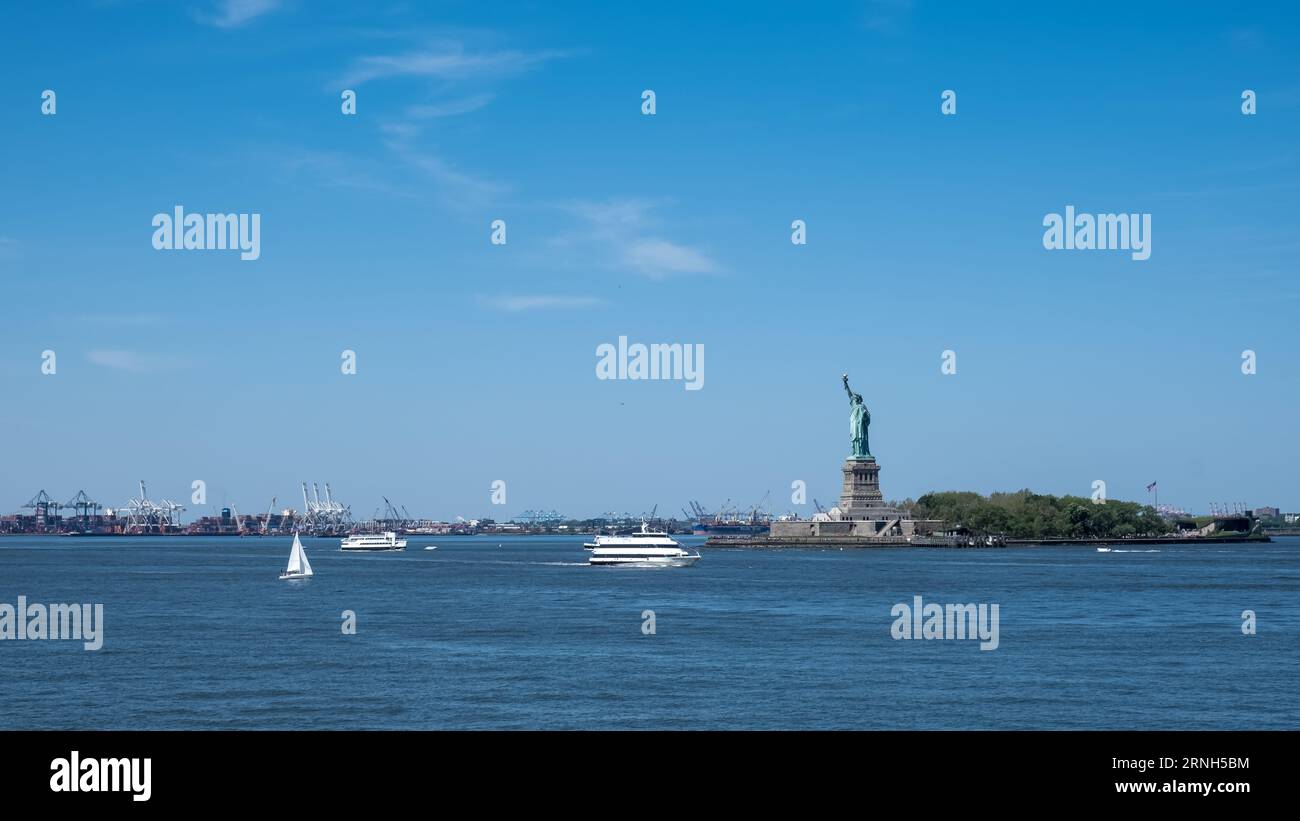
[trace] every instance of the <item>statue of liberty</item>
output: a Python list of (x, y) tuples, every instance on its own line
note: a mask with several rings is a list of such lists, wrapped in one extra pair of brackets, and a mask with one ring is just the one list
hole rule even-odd
[(850, 434), (852, 446), (850, 459), (864, 459), (873, 458), (869, 452), (868, 430), (871, 419), (870, 414), (863, 400), (862, 396), (851, 391), (847, 378), (847, 374), (843, 374), (843, 381), (844, 387), (849, 397), (851, 414), (850, 419)]

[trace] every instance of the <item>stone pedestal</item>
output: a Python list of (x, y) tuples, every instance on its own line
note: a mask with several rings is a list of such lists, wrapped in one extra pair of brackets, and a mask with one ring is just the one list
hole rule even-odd
[(937, 530), (943, 523), (937, 520), (916, 520), (907, 518), (898, 510), (887, 505), (880, 490), (879, 476), (880, 468), (873, 456), (859, 459), (849, 458), (843, 464), (843, 491), (838, 505), (826, 514), (819, 514), (811, 520), (772, 522), (769, 535), (762, 545), (835, 545), (878, 546), (910, 544), (915, 536), (925, 536)]
[(839, 505), (841, 519), (852, 520), (887, 518), (892, 515), (897, 515), (897, 511), (887, 506), (884, 502), (879, 483), (879, 467), (873, 456), (863, 459), (848, 458), (843, 464), (843, 487)]

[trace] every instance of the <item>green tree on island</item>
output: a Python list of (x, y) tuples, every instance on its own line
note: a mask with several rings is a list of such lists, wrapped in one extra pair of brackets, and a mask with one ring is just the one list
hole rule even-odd
[(1103, 504), (1095, 504), (1087, 497), (1036, 494), (1026, 489), (1012, 493), (994, 493), (987, 497), (973, 492), (948, 491), (925, 494), (916, 501), (913, 515), (944, 520), (951, 527), (961, 527), (980, 535), (990, 534), (1023, 539), (1058, 538), (1117, 538), (1164, 535), (1173, 528), (1150, 506), (1132, 502), (1109, 500)]

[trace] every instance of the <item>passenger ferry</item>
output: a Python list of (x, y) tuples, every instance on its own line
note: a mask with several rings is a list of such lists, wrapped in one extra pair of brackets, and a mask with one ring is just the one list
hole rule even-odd
[(688, 566), (699, 560), (700, 553), (688, 551), (664, 532), (650, 530), (647, 523), (643, 521), (639, 532), (620, 535), (597, 535), (594, 542), (583, 545), (593, 551), (589, 561), (589, 565), (662, 566)]
[(398, 539), (396, 532), (388, 531), (381, 534), (353, 534), (342, 539), (341, 550), (348, 551), (399, 551), (406, 549), (407, 543), (405, 539)]

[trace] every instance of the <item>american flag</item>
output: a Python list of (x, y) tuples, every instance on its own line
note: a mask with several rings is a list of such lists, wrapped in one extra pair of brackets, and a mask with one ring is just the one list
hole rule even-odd
[(1149, 484), (1146, 486), (1146, 490), (1149, 492), (1154, 489), (1157, 485), (1157, 481), (1153, 481), (1153, 482)]

